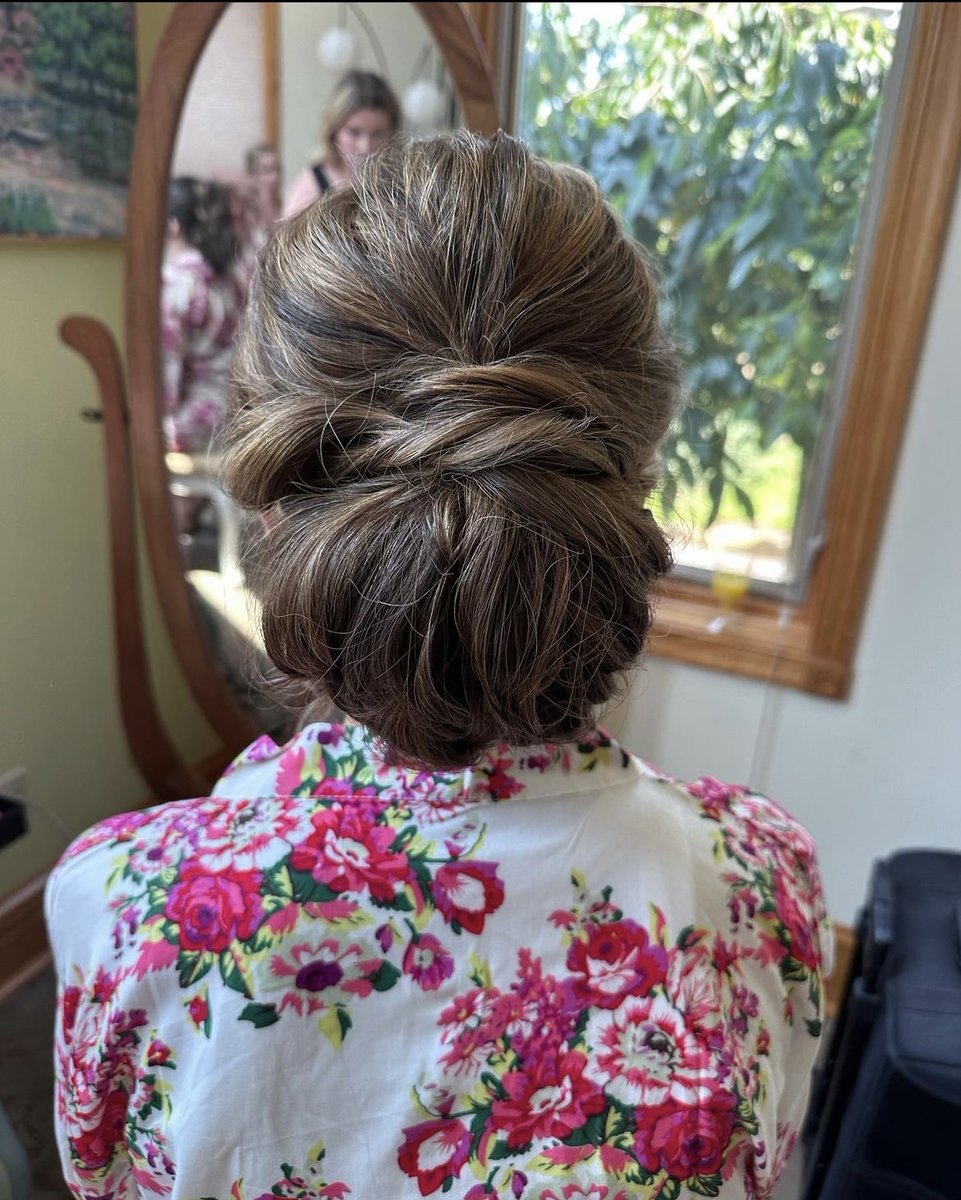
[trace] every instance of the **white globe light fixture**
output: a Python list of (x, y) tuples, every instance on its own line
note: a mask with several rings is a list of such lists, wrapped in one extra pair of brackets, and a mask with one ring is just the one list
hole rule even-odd
[(443, 97), (438, 86), (429, 79), (421, 78), (410, 84), (405, 90), (402, 97), (402, 105), (405, 115), (412, 124), (421, 125), (429, 123), (439, 115), (443, 102)]
[(330, 68), (346, 68), (354, 59), (357, 47), (356, 39), (353, 33), (345, 28), (337, 26), (327, 30), (318, 39), (316, 48), (317, 58), (323, 66)]

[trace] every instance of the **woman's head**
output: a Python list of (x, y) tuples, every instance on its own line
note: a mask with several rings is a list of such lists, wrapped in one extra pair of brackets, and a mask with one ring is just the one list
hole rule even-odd
[(225, 273), (237, 258), (238, 244), (228, 192), (223, 186), (214, 182), (183, 176), (171, 179), (168, 190), (168, 221), (176, 232), (191, 246), (198, 250), (217, 275)]
[(352, 69), (343, 77), (333, 92), (325, 114), (323, 135), (327, 153), (344, 168), (351, 169), (371, 154), (381, 149), (398, 130), (400, 125), (400, 104), (389, 86), (380, 76), (367, 72)]
[(273, 515), (260, 583), (267, 650), (280, 670), (369, 726), (405, 758), (439, 766), (463, 765), (492, 744), (571, 740), (587, 729), (642, 650), (651, 619), (651, 590), (669, 565), (669, 548), (644, 503), (658, 476), (658, 448), (675, 409), (678, 365), (659, 323), (657, 296), (646, 261), (586, 174), (536, 159), (513, 137), (461, 134), (397, 144), (366, 163), (357, 181), (278, 228), (263, 255), (240, 342), (234, 416), (227, 433), (226, 481), (241, 504)]
[(247, 175), (259, 186), (263, 186), (269, 190), (279, 190), (281, 179), (281, 166), (278, 152), (274, 144), (265, 142), (254, 145), (247, 150), (244, 160)]

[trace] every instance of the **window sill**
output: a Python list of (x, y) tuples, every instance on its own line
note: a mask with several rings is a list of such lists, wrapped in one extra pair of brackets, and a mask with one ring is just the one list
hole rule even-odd
[(717, 600), (704, 585), (668, 579), (648, 647), (653, 655), (845, 700), (851, 688), (857, 645), (938, 274), (947, 230), (953, 212), (961, 148), (961, 6), (932, 2), (913, 7), (913, 26), (886, 183), (875, 232), (875, 255), (863, 265), (867, 275), (864, 306), (850, 328), (856, 340), (821, 527), (829, 534), (813, 568), (804, 602), (791, 608), (786, 626), (781, 623), (782, 604), (762, 597), (747, 597), (718, 634), (707, 628), (719, 613)]
[(708, 627), (721, 613), (717, 600), (705, 586), (671, 579), (664, 586), (648, 645), (649, 652), (656, 656), (786, 686), (835, 699), (845, 699), (850, 684), (849, 663), (818, 654), (814, 648), (814, 626), (803, 605), (786, 605), (764, 597), (746, 597), (716, 633)]

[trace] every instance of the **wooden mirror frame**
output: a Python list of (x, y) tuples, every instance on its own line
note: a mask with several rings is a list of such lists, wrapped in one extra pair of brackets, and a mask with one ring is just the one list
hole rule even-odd
[[(228, 5), (226, 1), (181, 3), (174, 10), (157, 49), (141, 104), (135, 137), (128, 205), (126, 265), (126, 359), (132, 448), (148, 553), (157, 592), (173, 646), (192, 692), (208, 721), (226, 745), (237, 753), (260, 732), (232, 694), (203, 632), (188, 583), (174, 525), (162, 429), (162, 365), (160, 327), (160, 293), (169, 172), (184, 102), (195, 69), (210, 36)], [(491, 65), (479, 33), (463, 3), (412, 3), (429, 29), (449, 72), (467, 127), (489, 135), (500, 127)]]

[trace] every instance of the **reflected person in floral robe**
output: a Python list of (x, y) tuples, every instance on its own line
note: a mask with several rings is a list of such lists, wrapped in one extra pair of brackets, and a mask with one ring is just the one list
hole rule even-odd
[(238, 268), (238, 245), (227, 190), (219, 184), (180, 176), (171, 182), (168, 209), (168, 229), (162, 271), (161, 309), (164, 404), (164, 427), (168, 448), (189, 453), (207, 453), (225, 414), (238, 324), (245, 297), (244, 279)]

